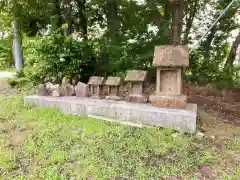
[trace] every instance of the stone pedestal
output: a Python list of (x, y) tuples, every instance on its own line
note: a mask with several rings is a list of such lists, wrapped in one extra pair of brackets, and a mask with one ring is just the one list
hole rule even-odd
[(121, 82), (121, 78), (119, 77), (108, 77), (106, 81), (105, 80), (105, 85), (108, 86), (108, 97), (107, 95), (106, 99), (115, 100), (121, 100), (121, 99), (119, 95), (119, 87)]
[(117, 101), (102, 99), (79, 98), (73, 96), (71, 97), (60, 97), (38, 96), (28, 96), (24, 98), (24, 102), (25, 106), (30, 106), (30, 107), (34, 105), (46, 107), (52, 107), (60, 109), (64, 113), (68, 113), (76, 115), (93, 117), (97, 117), (97, 119), (101, 119), (116, 120), (119, 122), (126, 123), (130, 124), (131, 123), (142, 125), (146, 124), (147, 125), (170, 128), (178, 130), (182, 132), (187, 132), (194, 133), (196, 129), (197, 107), (195, 104), (187, 104), (185, 110), (179, 109), (170, 109), (153, 107), (150, 103), (130, 103), (123, 101)]
[(91, 77), (90, 78), (88, 84), (90, 95), (91, 93), (91, 98), (95, 99), (99, 99), (104, 98), (100, 95), (102, 95), (102, 88), (104, 81), (104, 77), (97, 76), (93, 76)]
[(125, 81), (127, 81), (131, 83), (131, 89), (130, 94), (126, 97), (126, 101), (130, 102), (145, 103), (147, 102), (148, 98), (143, 95), (143, 83), (145, 80), (147, 73), (146, 71), (134, 70), (130, 71), (128, 71), (126, 76)]
[(155, 48), (154, 60), (153, 61), (153, 66), (157, 68), (157, 74), (156, 91), (154, 95), (150, 96), (149, 100), (154, 106), (162, 108), (178, 108), (185, 109), (187, 101), (187, 96), (182, 94), (182, 68), (188, 66), (189, 61), (188, 58), (188, 46), (161, 46)]

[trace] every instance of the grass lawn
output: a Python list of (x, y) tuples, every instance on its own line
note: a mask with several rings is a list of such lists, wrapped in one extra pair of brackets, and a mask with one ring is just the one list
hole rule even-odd
[[(188, 135), (181, 135), (169, 129), (153, 128), (141, 128), (125, 126), (115, 123), (102, 121), (89, 118), (63, 114), (54, 109), (32, 108), (24, 108), (21, 95), (15, 97), (0, 99), (0, 179), (52, 179), (56, 180), (61, 179), (78, 179), (92, 177), (95, 179), (124, 179), (158, 179), (161, 177), (184, 177), (184, 179), (195, 179), (194, 174), (200, 167), (216, 162), (223, 157), (218, 149), (207, 140)], [(236, 151), (240, 150), (240, 143), (234, 140), (229, 147)], [(230, 178), (236, 178), (235, 175)]]
[(0, 71), (5, 72), (16, 72), (16, 69), (14, 68), (1, 68), (0, 66)]

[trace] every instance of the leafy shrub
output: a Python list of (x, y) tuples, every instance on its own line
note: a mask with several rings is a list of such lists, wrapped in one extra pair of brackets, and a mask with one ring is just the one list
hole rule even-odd
[(91, 48), (91, 46), (84, 41), (81, 42), (73, 39), (71, 36), (67, 37), (62, 34), (60, 30), (52, 33), (51, 35), (47, 36), (40, 37), (26, 41), (24, 48), (25, 62), (24, 73), (27, 77), (33, 81), (39, 81), (46, 77), (55, 77), (58, 83), (62, 78), (62, 77), (66, 76), (70, 78), (79, 78), (80, 75), (84, 82), (93, 74), (95, 69), (96, 65), (95, 57)]
[(26, 85), (24, 84), (27, 84), (29, 82), (27, 78), (21, 77), (22, 78), (14, 77), (10, 77), (12, 78), (8, 78), (8, 84), (12, 87), (22, 87)]
[(8, 38), (0, 39), (0, 68), (9, 68), (13, 65), (12, 48), (12, 41), (10, 37), (6, 37)]

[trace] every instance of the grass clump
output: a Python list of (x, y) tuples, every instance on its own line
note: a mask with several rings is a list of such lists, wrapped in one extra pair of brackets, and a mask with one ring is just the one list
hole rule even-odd
[(4, 141), (0, 146), (1, 151), (0, 156), (0, 176), (4, 179), (24, 178), (29, 179), (69, 179), (75, 177), (76, 179), (89, 177), (105, 179), (114, 178), (123, 178), (142, 179), (157, 178), (171, 176), (182, 176), (195, 169), (200, 165), (212, 162), (215, 157), (214, 152), (206, 141), (197, 139), (191, 136), (176, 134), (170, 129), (150, 128), (136, 128), (89, 118), (63, 114), (56, 109), (36, 108), (27, 108), (23, 107), (22, 96), (0, 100), (1, 111), (0, 112), (0, 117), (4, 117), (1, 123), (1, 129), (0, 134)]

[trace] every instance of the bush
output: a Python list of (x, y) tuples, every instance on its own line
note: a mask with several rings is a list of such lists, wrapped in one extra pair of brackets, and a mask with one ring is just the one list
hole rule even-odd
[(48, 36), (39, 37), (35, 39), (27, 40), (24, 47), (25, 62), (24, 73), (30, 79), (35, 82), (43, 80), (46, 77), (52, 77), (56, 78), (57, 82), (60, 82), (63, 77), (66, 76), (70, 78), (80, 78), (84, 81), (90, 77), (94, 72), (96, 65), (96, 59), (93, 53), (91, 46), (84, 41), (81, 42), (73, 39), (71, 36), (67, 37), (63, 35), (60, 30), (55, 32)]
[(0, 40), (0, 68), (8, 68), (12, 67), (13, 63), (12, 50), (12, 38), (8, 37), (7, 38), (1, 39)]
[(27, 79), (23, 77), (17, 78), (19, 77), (10, 77), (12, 78), (8, 78), (8, 84), (12, 87), (23, 87), (28, 83), (29, 83), (28, 79)]

